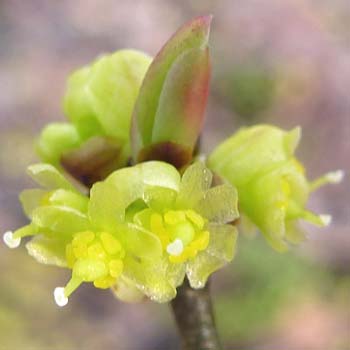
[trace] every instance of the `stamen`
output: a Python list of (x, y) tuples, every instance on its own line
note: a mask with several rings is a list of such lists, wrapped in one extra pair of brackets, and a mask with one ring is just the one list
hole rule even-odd
[(168, 253), (169, 254), (173, 256), (177, 256), (181, 255), (184, 249), (183, 243), (182, 240), (178, 239), (177, 239), (172, 242), (173, 243), (168, 244), (167, 248), (166, 249)]
[(20, 245), (21, 241), (21, 238), (15, 238), (13, 237), (13, 233), (12, 231), (8, 231), (4, 233), (3, 238), (4, 243), (10, 248), (12, 249), (16, 248)]
[(322, 223), (325, 227), (330, 225), (332, 221), (332, 216), (327, 214), (322, 214), (320, 215), (319, 216), (319, 217)]
[(315, 180), (310, 183), (310, 191), (314, 191), (320, 187), (328, 183), (335, 184), (336, 184), (340, 183), (343, 179), (346, 173), (342, 170), (338, 170), (336, 171), (330, 172), (319, 178)]
[(65, 292), (65, 288), (63, 287), (56, 287), (54, 291), (54, 298), (56, 303), (59, 307), (63, 307), (63, 306), (67, 305), (68, 301), (68, 297), (66, 297)]
[(343, 170), (339, 170), (331, 172), (330, 172), (325, 175), (325, 176), (329, 182), (335, 184), (340, 183), (343, 179), (345, 174)]

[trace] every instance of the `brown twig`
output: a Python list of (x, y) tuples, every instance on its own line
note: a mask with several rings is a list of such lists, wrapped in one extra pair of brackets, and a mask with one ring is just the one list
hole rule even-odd
[(209, 283), (202, 289), (196, 289), (191, 288), (186, 278), (183, 285), (178, 288), (178, 293), (176, 297), (171, 303), (172, 308), (181, 337), (182, 343), (182, 350), (218, 350), (222, 349), (220, 343), (217, 331), (215, 324), (209, 287)]

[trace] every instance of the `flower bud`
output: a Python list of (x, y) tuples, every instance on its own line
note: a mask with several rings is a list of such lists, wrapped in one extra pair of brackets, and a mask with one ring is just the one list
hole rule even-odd
[(85, 183), (89, 185), (96, 178), (96, 174), (91, 173), (90, 169), (82, 169), (78, 174), (76, 170), (71, 173), (72, 163), (81, 158), (86, 162), (90, 163), (100, 159), (105, 160), (99, 169), (94, 169), (95, 173), (103, 173), (110, 172), (126, 164), (130, 154), (130, 143), (129, 136), (132, 111), (140, 86), (151, 60), (147, 54), (133, 50), (121, 50), (112, 54), (102, 56), (91, 64), (72, 73), (68, 80), (66, 92), (64, 98), (64, 112), (71, 123), (53, 123), (44, 128), (38, 142), (37, 149), (42, 160), (57, 166), (63, 165), (66, 170), (81, 181), (88, 179)]
[(99, 58), (89, 66), (81, 68), (75, 72), (69, 77), (66, 92), (64, 99), (64, 112), (69, 119), (76, 127), (79, 133), (83, 139), (102, 134), (114, 138), (123, 142), (128, 142), (129, 136), (131, 115), (138, 92), (146, 71), (151, 61), (150, 57), (144, 53), (133, 50), (121, 50), (112, 54), (103, 56)]
[(208, 159), (208, 166), (218, 174), (231, 182), (237, 188), (239, 199), (239, 204), (242, 214), (256, 225), (265, 236), (269, 243), (277, 250), (282, 251), (287, 248), (287, 242), (298, 243), (304, 238), (304, 234), (298, 225), (300, 220), (304, 220), (319, 226), (326, 226), (330, 221), (330, 217), (326, 215), (317, 215), (305, 209), (310, 193), (321, 185), (335, 179), (340, 180), (337, 172), (333, 177), (329, 174), (313, 182), (307, 180), (303, 166), (294, 156), (294, 152), (299, 142), (300, 136), (300, 127), (287, 132), (269, 125), (261, 125), (242, 129), (218, 146), (211, 154)]
[(192, 153), (202, 127), (208, 92), (210, 69), (209, 52), (207, 47), (211, 16), (196, 18), (178, 30), (157, 55), (150, 66), (140, 89), (133, 114), (132, 127), (132, 151), (135, 162), (154, 159), (166, 161), (178, 167), (188, 163), (192, 157)]

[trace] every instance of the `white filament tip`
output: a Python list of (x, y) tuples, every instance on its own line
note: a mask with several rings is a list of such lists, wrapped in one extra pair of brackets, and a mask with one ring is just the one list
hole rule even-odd
[(321, 214), (323, 215), (319, 215), (319, 217), (321, 221), (324, 226), (329, 226), (331, 224), (332, 220), (332, 216), (327, 214)]
[(183, 252), (184, 248), (182, 240), (178, 239), (177, 239), (168, 245), (166, 251), (167, 249), (168, 254), (175, 256), (178, 256)]
[(54, 297), (55, 301), (58, 306), (62, 307), (68, 304), (68, 299), (65, 295), (65, 291), (64, 287), (56, 287), (54, 291)]
[(20, 245), (21, 241), (21, 238), (15, 238), (13, 237), (13, 233), (12, 231), (8, 231), (4, 233), (3, 238), (4, 243), (10, 248), (12, 249), (16, 248)]
[(343, 179), (345, 174), (343, 170), (336, 170), (338, 171), (330, 172), (327, 174), (326, 175), (327, 180), (331, 183), (332, 183), (336, 184), (341, 182)]

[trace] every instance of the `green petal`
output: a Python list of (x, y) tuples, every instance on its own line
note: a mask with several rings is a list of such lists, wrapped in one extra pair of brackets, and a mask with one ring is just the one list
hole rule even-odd
[(295, 220), (291, 220), (286, 222), (286, 239), (290, 242), (294, 244), (299, 244), (305, 240), (305, 232), (303, 231)]
[(210, 275), (224, 266), (233, 259), (236, 250), (237, 230), (235, 226), (229, 225), (219, 225), (211, 224), (208, 228), (210, 232), (210, 238), (208, 248), (204, 251), (200, 252), (195, 258), (187, 263), (186, 272), (189, 281), (192, 288), (203, 288), (205, 285)]
[(235, 253), (237, 237), (237, 229), (231, 225), (217, 225), (213, 224), (209, 226), (210, 235), (210, 239), (208, 247), (205, 251), (200, 252), (195, 258), (187, 263), (186, 271), (191, 287), (196, 288), (203, 288), (211, 274), (224, 266), (233, 259)]
[(124, 202), (120, 195), (121, 191), (119, 191), (111, 184), (105, 181), (94, 184), (90, 192), (90, 199), (88, 209), (88, 215), (90, 220), (92, 224), (96, 229), (105, 230), (115, 230), (116, 224), (124, 219), (125, 211), (126, 207)]
[(207, 227), (210, 233), (210, 237), (209, 244), (206, 250), (209, 254), (214, 256), (224, 261), (229, 262), (233, 259), (235, 252), (238, 234), (237, 228), (233, 225), (223, 225), (211, 224)]
[(81, 139), (75, 127), (68, 123), (51, 123), (44, 128), (41, 133), (37, 146), (37, 151), (42, 161), (50, 163), (57, 166), (59, 165), (61, 156), (67, 152), (79, 146)]
[(175, 190), (163, 187), (155, 186), (150, 186), (145, 189), (144, 196), (144, 200), (147, 205), (152, 209), (159, 212), (162, 212), (173, 207), (177, 196), (177, 192)]
[(117, 237), (122, 243), (125, 250), (136, 257), (140, 258), (151, 259), (159, 259), (162, 255), (162, 246), (160, 241), (158, 237), (152, 233), (142, 228), (132, 224), (128, 224), (127, 226), (119, 227), (117, 233)]
[(290, 156), (291, 149), (293, 148), (295, 135), (286, 140), (286, 132), (281, 129), (268, 125), (260, 125), (253, 127), (240, 129), (237, 133), (232, 136), (219, 145), (211, 154), (208, 158), (208, 166), (220, 175), (227, 179), (237, 187), (244, 185), (252, 179), (257, 174), (276, 165), (287, 160)]
[(285, 134), (284, 142), (285, 148), (287, 155), (292, 156), (294, 153), (300, 141), (301, 137), (301, 128), (299, 127), (295, 127), (295, 128)]
[(239, 193), (240, 197), (240, 208), (260, 229), (265, 235), (271, 243), (273, 240), (277, 240), (276, 243), (284, 238), (285, 230), (286, 209), (285, 207), (288, 202), (288, 197), (284, 192), (282, 188), (281, 177), (279, 171), (277, 170), (257, 177), (244, 188), (241, 188)]
[(89, 203), (88, 197), (85, 196), (78, 193), (66, 190), (61, 189), (57, 189), (59, 190), (54, 191), (49, 195), (48, 199), (48, 203), (54, 205), (65, 206), (73, 208), (83, 213), (87, 213), (88, 201)]
[(180, 180), (180, 176), (177, 170), (171, 165), (163, 162), (155, 161), (151, 161), (149, 162), (141, 163), (135, 166), (128, 168), (126, 168), (116, 171), (108, 177), (106, 181), (110, 184), (113, 184), (118, 191), (118, 200), (121, 204), (125, 208), (138, 199), (143, 197), (147, 188), (158, 187), (166, 188), (178, 191)]
[(58, 189), (60, 188), (74, 191), (75, 189), (55, 167), (49, 164), (43, 163), (32, 165), (27, 168), (28, 173), (36, 182), (42, 186), (47, 189)]
[(136, 166), (138, 169), (143, 183), (147, 186), (155, 186), (167, 188), (177, 191), (179, 190), (180, 178), (179, 173), (174, 166), (163, 162), (157, 161), (151, 161), (149, 162), (142, 163)]
[(95, 113), (89, 100), (90, 94), (88, 87), (91, 73), (91, 67), (83, 67), (70, 75), (67, 84), (66, 92), (64, 98), (64, 110), (65, 114), (72, 122), (81, 136), (84, 141), (94, 135), (102, 135), (103, 131), (101, 126), (96, 118)]
[(237, 192), (233, 186), (229, 184), (224, 184), (209, 189), (205, 193), (202, 199), (198, 203), (195, 208), (201, 215), (211, 221), (223, 224), (237, 219), (239, 215), (237, 206), (238, 200)]
[(203, 197), (205, 192), (210, 188), (212, 181), (212, 174), (208, 168), (206, 168), (204, 164), (200, 162), (197, 162), (187, 168), (183, 175), (181, 180), (180, 189), (177, 201), (177, 206), (180, 208), (191, 208)]
[(59, 266), (60, 267), (65, 267), (67, 266), (65, 250), (66, 246), (66, 242), (60, 239), (55, 239), (46, 237), (43, 235), (38, 235), (29, 241), (26, 245), (27, 250), (29, 254), (36, 259), (39, 263)]
[(174, 280), (174, 278), (168, 279), (168, 269), (169, 263), (166, 257), (155, 261), (153, 260), (140, 260), (127, 255), (124, 261), (124, 275), (132, 281), (142, 291), (150, 298), (153, 300), (161, 303), (168, 302), (176, 296), (176, 286), (170, 283)]
[(100, 58), (92, 65), (89, 86), (90, 95), (89, 93), (90, 102), (96, 116), (106, 135), (114, 137), (121, 140), (127, 141), (129, 138), (131, 116), (135, 101), (141, 84), (145, 74), (151, 62), (151, 58), (147, 55), (141, 52), (134, 50), (121, 50), (111, 55)]
[(123, 275), (121, 275), (118, 279), (117, 283), (111, 288), (113, 293), (116, 297), (117, 298), (125, 302), (133, 303), (134, 302), (138, 302), (142, 301), (145, 297), (144, 293), (143, 293), (137, 288), (133, 282), (128, 279)]
[(195, 259), (187, 263), (186, 270), (186, 274), (190, 284), (192, 288), (198, 289), (204, 287), (210, 275), (214, 272), (223, 267), (226, 263), (225, 261), (209, 254), (208, 252), (204, 251), (198, 253)]
[(21, 192), (20, 196), (20, 200), (24, 211), (27, 216), (27, 217), (31, 218), (33, 210), (42, 205), (42, 201), (43, 199), (48, 193), (47, 191), (39, 189), (29, 189)]
[(32, 213), (32, 222), (37, 226), (44, 229), (48, 229), (55, 232), (60, 233), (71, 233), (83, 231), (87, 230), (89, 227), (89, 222), (87, 216), (76, 210), (70, 207), (60, 206), (43, 206), (35, 209)]

